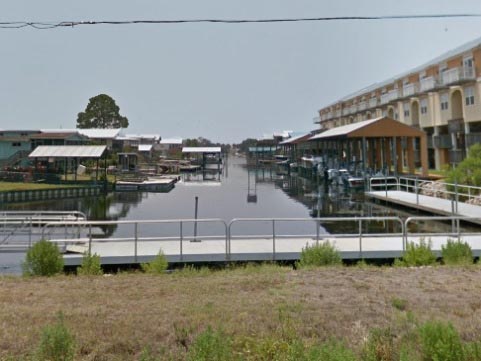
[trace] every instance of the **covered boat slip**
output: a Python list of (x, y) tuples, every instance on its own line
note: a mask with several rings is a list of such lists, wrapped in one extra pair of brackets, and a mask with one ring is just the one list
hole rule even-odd
[[(96, 181), (99, 177), (99, 161), (103, 156), (105, 159), (107, 146), (103, 145), (99, 146), (79, 145), (59, 145), (57, 146), (39, 146), (28, 155), (29, 159), (34, 159), (35, 165), (35, 170), (38, 171), (38, 161), (47, 161), (47, 164), (57, 162), (62, 164), (65, 175), (65, 180), (67, 180), (69, 170), (71, 170), (76, 181), (79, 170), (80, 160), (96, 160)], [(106, 175), (106, 171), (104, 168), (104, 172)]]
[(222, 162), (221, 155), (222, 157), (221, 147), (182, 147), (182, 153), (190, 156), (194, 158), (192, 161), (193, 164), (196, 164), (201, 166), (203, 170), (206, 170), (208, 164), (217, 164), (217, 171), (220, 171)]
[(381, 117), (330, 129), (309, 138), (309, 142), (316, 143), (311, 147), (316, 155), (322, 157), (324, 167), (335, 168), (350, 168), (368, 174), (374, 174), (380, 172), (385, 175), (390, 174), (401, 174), (406, 166), (409, 174), (414, 174), (416, 169), (420, 167), (423, 176), (428, 176), (428, 164), (427, 137), (425, 133), (417, 128), (402, 123), (387, 117)]

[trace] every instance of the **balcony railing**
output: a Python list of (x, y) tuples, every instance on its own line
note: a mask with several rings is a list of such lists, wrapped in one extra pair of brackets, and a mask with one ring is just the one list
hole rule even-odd
[(322, 117), (318, 116), (313, 118), (313, 123), (316, 124), (321, 124), (319, 123), (323, 120)]
[(403, 86), (403, 96), (405, 97), (412, 96), (417, 93), (418, 93), (418, 84), (416, 83), (411, 83)]
[(367, 107), (367, 102), (363, 101), (364, 102), (359, 103), (359, 110), (362, 111), (366, 109)]
[(421, 93), (422, 92), (427, 91), (433, 89), (437, 86), (437, 80), (435, 77), (431, 76), (432, 77), (429, 77), (421, 79), (420, 84)]
[(340, 117), (341, 115), (341, 110), (339, 109), (335, 111), (335, 117)]
[(431, 149), (435, 147), (434, 146), (433, 137), (429, 135), (428, 135), (426, 139), (427, 139), (427, 148)]
[(451, 135), (449, 134), (444, 134), (442, 135), (434, 136), (434, 146), (437, 148), (449, 149), (452, 148), (452, 142)]
[(401, 93), (400, 89), (393, 89), (388, 92), (389, 102), (392, 101), (393, 101), (401, 97)]
[(331, 119), (335, 116), (334, 115), (333, 111), (330, 111), (327, 115), (327, 119)]
[(349, 114), (350, 113), (350, 109), (348, 108), (343, 108), (342, 111), (342, 115), (345, 116)]
[(457, 68), (452, 68), (442, 72), (441, 77), (442, 84), (445, 85), (461, 82), (461, 81), (474, 80), (475, 76), (474, 67), (455, 67)]
[(449, 150), (449, 155), (450, 163), (459, 163), (464, 160), (465, 156), (465, 151), (463, 150), (451, 150), (450, 152)]
[(355, 105), (351, 105), (350, 109), (350, 113), (353, 114), (357, 112), (357, 105), (353, 104)]
[(373, 97), (375, 98), (371, 98), (369, 101), (369, 107), (372, 108), (377, 106), (378, 105), (378, 101), (377, 98)]
[(470, 133), (466, 134), (466, 145), (468, 148), (473, 145), (477, 143), (481, 143), (481, 133)]
[(389, 94), (387, 93), (383, 94), (381, 96), (381, 104), (386, 104), (390, 101)]

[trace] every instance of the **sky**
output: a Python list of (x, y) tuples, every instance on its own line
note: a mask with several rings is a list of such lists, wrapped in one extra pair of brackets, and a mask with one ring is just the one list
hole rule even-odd
[[(481, 18), (307, 22), (259, 24), (100, 25), (38, 30), (32, 28), (0, 29), (0, 129), (76, 128), (77, 113), (84, 111), (90, 97), (104, 93), (113, 97), (120, 109), (120, 113), (129, 119), (128, 133), (154, 133), (166, 138), (174, 137), (193, 138), (201, 136), (220, 143), (237, 143), (247, 138), (258, 138), (281, 130), (308, 131), (316, 128), (313, 119), (321, 108), (348, 94), (416, 67), (449, 50), (481, 36)], [(88, 0), (76, 1), (54, 0), (5, 0), (0, 3), (0, 21), (77, 21), (98, 20), (250, 19), (343, 16), (411, 15), (459, 13), (481, 13), (481, 2), (477, 0), (342, 0), (330, 1), (308, 0), (175, 0)]]

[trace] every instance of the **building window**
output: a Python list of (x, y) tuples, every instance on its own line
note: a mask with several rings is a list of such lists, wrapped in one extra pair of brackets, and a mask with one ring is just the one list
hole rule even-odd
[(21, 143), (19, 142), (13, 142), (12, 145), (14, 147), (20, 147), (21, 145)]
[(404, 103), (403, 105), (404, 117), (409, 117), (410, 115), (410, 104), (408, 103)]
[(448, 94), (442, 94), (441, 97), (441, 110), (448, 110), (449, 107), (448, 102)]
[(474, 105), (474, 87), (467, 87), (465, 90), (465, 102), (466, 106)]
[(422, 99), (421, 102), (420, 106), (420, 110), (421, 114), (427, 114), (428, 109), (427, 106), (427, 99)]

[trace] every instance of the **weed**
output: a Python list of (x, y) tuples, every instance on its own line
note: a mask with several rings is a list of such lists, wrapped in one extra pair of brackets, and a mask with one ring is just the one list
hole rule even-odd
[(338, 265), (342, 264), (342, 260), (339, 251), (332, 245), (327, 241), (325, 242), (311, 246), (307, 245), (302, 250), (299, 262), (295, 263), (297, 267), (300, 268), (321, 266)]
[(162, 250), (160, 250), (157, 256), (150, 262), (141, 264), (141, 268), (145, 273), (154, 274), (164, 274), (168, 267), (168, 262)]
[(103, 271), (101, 267), (100, 258), (100, 256), (96, 254), (90, 255), (92, 254), (86, 253), (83, 256), (81, 266), (77, 268), (77, 274), (80, 275), (103, 275)]
[(307, 350), (305, 359), (310, 361), (311, 360), (334, 361), (355, 361), (356, 357), (352, 350), (351, 350), (343, 343), (335, 340), (331, 340), (326, 342), (320, 346), (314, 346)]
[(36, 353), (36, 359), (40, 361), (69, 361), (74, 359), (75, 351), (75, 343), (74, 338), (65, 325), (63, 318), (63, 314), (59, 312), (57, 322), (53, 325), (45, 327), (42, 331), (41, 340)]
[(422, 238), (418, 245), (413, 242), (407, 242), (406, 250), (403, 256), (402, 260), (397, 259), (394, 265), (399, 266), (412, 267), (432, 265), (436, 263), (436, 257), (431, 249), (431, 242), (426, 243)]
[(430, 360), (459, 361), (464, 359), (463, 346), (459, 335), (455, 328), (451, 324), (437, 321), (429, 321), (424, 324), (419, 329), (421, 340), (421, 344), (423, 356), (423, 360)]
[(396, 358), (396, 352), (394, 344), (394, 336), (390, 329), (376, 329), (372, 329), (362, 351), (362, 361), (395, 360)]
[(62, 272), (64, 265), (63, 259), (57, 246), (57, 245), (46, 240), (41, 240), (34, 244), (27, 252), (25, 260), (22, 265), (23, 274), (26, 276), (51, 276)]
[(190, 347), (187, 354), (187, 360), (196, 361), (216, 361), (233, 360), (234, 356), (231, 339), (220, 330), (215, 331), (209, 326), (206, 330), (199, 334)]
[(394, 297), (391, 301), (392, 306), (397, 309), (401, 311), (405, 311), (407, 307), (407, 300)]
[(449, 265), (468, 265), (473, 263), (473, 257), (471, 248), (466, 242), (454, 241), (448, 238), (446, 245), (442, 245), (442, 260), (444, 264)]

